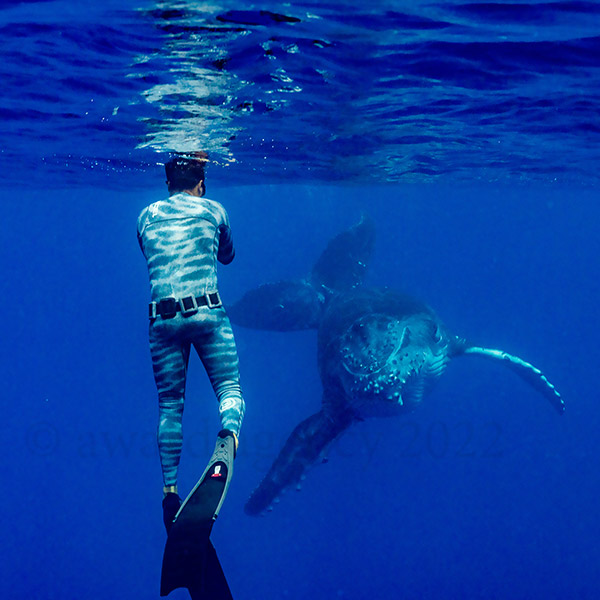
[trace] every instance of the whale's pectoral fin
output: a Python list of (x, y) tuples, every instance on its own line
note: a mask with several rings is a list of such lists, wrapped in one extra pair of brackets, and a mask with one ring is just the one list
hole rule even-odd
[(486, 348), (474, 346), (468, 346), (463, 349), (461, 353), (468, 354), (474, 354), (502, 361), (504, 365), (508, 367), (517, 374), (525, 381), (547, 398), (560, 415), (565, 411), (565, 404), (560, 394), (540, 370), (531, 364), (517, 357), (500, 350)]
[(298, 486), (309, 468), (323, 456), (329, 446), (351, 423), (352, 418), (333, 419), (321, 411), (301, 422), (293, 431), (263, 480), (251, 495), (245, 506), (245, 512), (250, 515), (257, 515), (268, 509), (283, 491), (291, 486)]
[(239, 301), (227, 307), (227, 312), (232, 322), (249, 328), (278, 331), (289, 331), (313, 328), (317, 327), (322, 311), (323, 299), (309, 282), (302, 281), (283, 281), (263, 285), (246, 293)]
[(330, 241), (313, 268), (310, 279), (315, 287), (337, 292), (350, 290), (362, 284), (373, 250), (375, 238), (375, 227), (373, 221), (364, 215), (358, 224), (339, 234)]
[(320, 320), (327, 297), (332, 293), (350, 290), (361, 285), (374, 247), (375, 228), (373, 222), (364, 215), (359, 223), (333, 238), (321, 255), (307, 279), (264, 284), (246, 293), (239, 301), (227, 307), (228, 315), (234, 323), (250, 328), (279, 331), (287, 331), (316, 328)]

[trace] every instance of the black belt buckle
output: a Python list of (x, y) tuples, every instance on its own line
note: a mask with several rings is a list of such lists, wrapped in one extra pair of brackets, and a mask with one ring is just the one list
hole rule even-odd
[(205, 294), (205, 296), (208, 308), (212, 309), (220, 307), (222, 305), (219, 293), (217, 292), (213, 292), (215, 293), (209, 293)]
[(183, 297), (179, 300), (179, 304), (182, 315), (184, 317), (190, 316), (198, 312), (198, 305), (196, 299), (193, 295), (188, 295), (190, 296)]
[(177, 313), (177, 301), (174, 297), (169, 297), (163, 299), (158, 302), (157, 308), (157, 312), (161, 315), (163, 319), (169, 319), (175, 317)]

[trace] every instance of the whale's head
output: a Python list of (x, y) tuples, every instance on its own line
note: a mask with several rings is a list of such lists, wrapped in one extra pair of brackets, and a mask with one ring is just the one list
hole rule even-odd
[(448, 360), (447, 344), (436, 320), (429, 314), (414, 314), (401, 319), (387, 314), (367, 314), (354, 321), (341, 337), (339, 347), (341, 366), (338, 372), (341, 385), (354, 410), (361, 416), (383, 416), (400, 412), (411, 408), (420, 402), (426, 387), (441, 375)]

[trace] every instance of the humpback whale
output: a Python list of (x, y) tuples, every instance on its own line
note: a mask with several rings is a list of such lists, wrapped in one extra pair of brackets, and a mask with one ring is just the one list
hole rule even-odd
[(370, 219), (363, 216), (360, 222), (331, 240), (306, 279), (298, 281), (285, 281), (264, 284), (248, 292), (228, 309), (231, 321), (244, 327), (278, 331), (288, 331), (313, 328), (318, 330), (317, 359), (323, 390), (321, 410), (301, 422), (292, 432), (264, 478), (245, 504), (246, 514), (257, 515), (269, 509), (282, 491), (299, 483), (311, 465), (323, 456), (329, 445), (354, 423), (372, 417), (387, 417), (407, 413), (418, 406), (427, 392), (443, 373), (451, 359), (466, 355), (474, 355), (499, 362), (514, 372), (544, 396), (560, 415), (565, 407), (560, 394), (539, 369), (522, 359), (501, 350), (474, 345), (448, 331), (432, 309), (420, 301), (387, 288), (363, 288), (363, 280), (374, 248), (375, 226)]

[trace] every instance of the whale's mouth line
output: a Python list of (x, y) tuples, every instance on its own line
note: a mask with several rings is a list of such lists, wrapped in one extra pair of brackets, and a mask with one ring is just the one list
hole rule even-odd
[(342, 363), (345, 370), (353, 376), (362, 377), (367, 377), (372, 376), (380, 372), (388, 366), (399, 353), (409, 336), (409, 329), (406, 325), (403, 329), (402, 334), (394, 349), (385, 361), (379, 368), (371, 370), (367, 373), (353, 371), (349, 365), (344, 360)]

